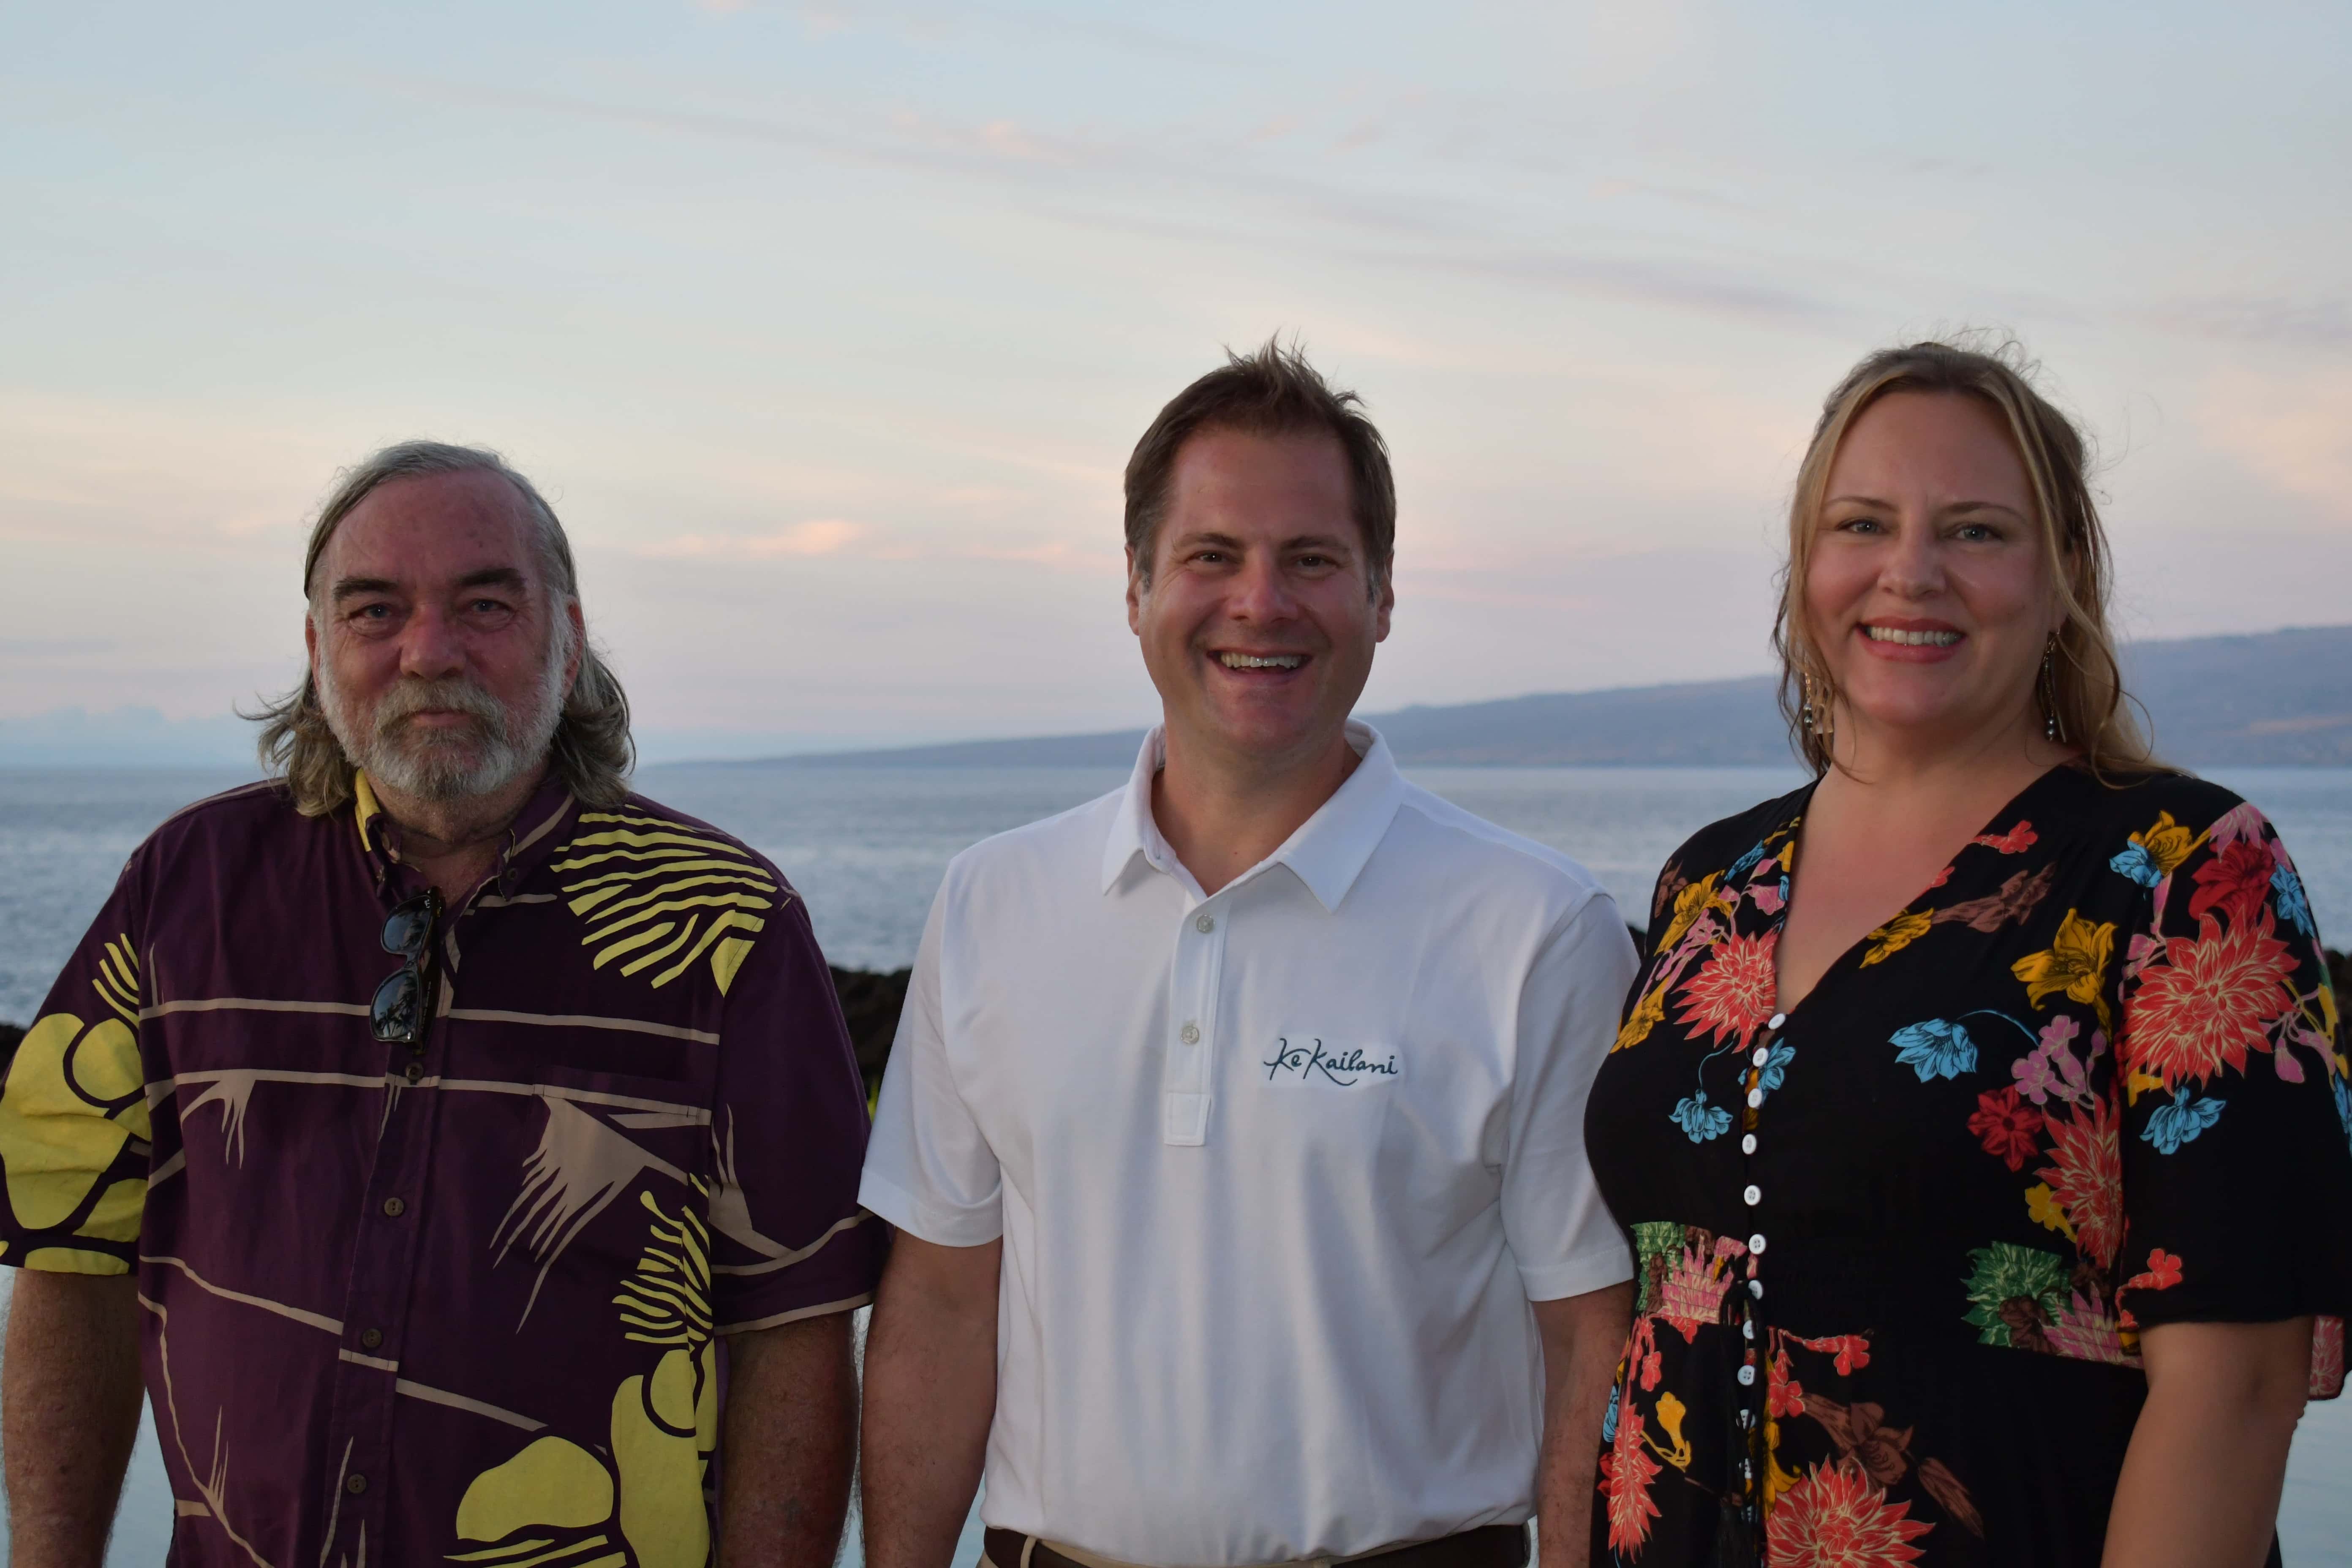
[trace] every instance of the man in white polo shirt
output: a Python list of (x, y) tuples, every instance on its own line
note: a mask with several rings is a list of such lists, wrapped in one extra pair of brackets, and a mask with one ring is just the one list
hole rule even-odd
[(1627, 1320), (1632, 1258), (1589, 1173), (1580, 1133), (1588, 1086), (1613, 1035), (1636, 960), (1614, 902), (1580, 867), (1406, 784), (1377, 733), (1348, 718), (1390, 624), (1395, 499), (1385, 447), (1349, 394), (1334, 394), (1301, 356), (1272, 344), (1201, 378), (1160, 412), (1127, 468), (1128, 613), (1165, 710), (1122, 791), (970, 849), (952, 863), (927, 925), (870, 1142), (860, 1199), (898, 1229), (868, 1338), (863, 1468), (866, 1562), (874, 1568), (946, 1568), (985, 1465), (986, 1552), (994, 1568), (1220, 1568), (1374, 1555), (1384, 1568), (1517, 1568), (1536, 1517), (1545, 1568), (1584, 1563), (1601, 1412)]

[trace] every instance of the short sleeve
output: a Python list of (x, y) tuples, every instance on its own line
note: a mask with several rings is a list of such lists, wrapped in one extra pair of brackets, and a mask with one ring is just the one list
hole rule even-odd
[(141, 1011), (143, 996), (135, 876), (130, 868), (65, 966), (0, 1081), (0, 1171), (5, 1171), (5, 1215), (0, 1221), (0, 1262), (44, 1270), (105, 1275), (128, 1273), (136, 1264), (151, 1160), (151, 1125), (141, 1049)]
[(1517, 1015), (1518, 1048), (1509, 1115), (1509, 1142), (1503, 1178), (1502, 1210), (1506, 1236), (1530, 1300), (1553, 1300), (1587, 1292), (1632, 1279), (1633, 1268), (1626, 1237), (1603, 1202), (1588, 1159), (1584, 1137), (1585, 1108), (1592, 1082), (1617, 1034), (1621, 1005), (1638, 967), (1633, 947), (1612, 898), (1596, 893), (1555, 928), (1538, 950), (1522, 986)]
[(872, 1298), (887, 1242), (886, 1235), (856, 1204), (856, 1187), (866, 1141), (865, 1092), (831, 981), (803, 907), (796, 897), (773, 917), (730, 983), (721, 1027), (719, 1079), (713, 1114), (717, 1177), (710, 1197), (713, 1323), (719, 1334), (744, 1332), (856, 1307)]
[(2121, 968), (2119, 1063), (2126, 1105), (2120, 1134), (2126, 1232), (2119, 1269), (2120, 1301), (2141, 1328), (2173, 1321), (2273, 1321), (2311, 1313), (2320, 1319), (2313, 1394), (2327, 1398), (2343, 1386), (2342, 1319), (2352, 1310), (2352, 1092), (2347, 1092), (2345, 1032), (2311, 910), (2293, 862), (2269, 823), (2252, 805), (2237, 805), (2205, 827), (2163, 816), (2117, 853), (2118, 867), (2151, 884), (2146, 925), (2128, 934)]
[(867, 1208), (922, 1240), (950, 1247), (980, 1246), (1002, 1235), (1002, 1168), (954, 1081), (943, 1019), (941, 991), (942, 949), (952, 913), (954, 879), (951, 876), (934, 902), (919, 951), (880, 1096), (860, 1194)]

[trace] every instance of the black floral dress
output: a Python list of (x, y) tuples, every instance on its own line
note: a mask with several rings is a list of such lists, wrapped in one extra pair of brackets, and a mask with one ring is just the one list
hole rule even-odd
[(2311, 1393), (2332, 1398), (2345, 1381), (2344, 1316), (2352, 1310), (2352, 1089), (2345, 1032), (2302, 884), (2269, 823), (2225, 789), (2168, 773), (2115, 788), (2062, 766), (2024, 789), (1906, 910), (1843, 954), (1795, 1009), (1777, 1011), (1774, 959), (1810, 787), (1699, 832), (1667, 865), (1657, 889), (1644, 965), (1588, 1106), (1590, 1158), (1638, 1258), (1636, 1316), (1606, 1419), (1592, 1543), (1596, 1564), (2097, 1564), (2114, 1490), (2146, 1387), (2136, 1352), (2142, 1328), (2176, 1321), (2263, 1321), (2315, 1314)]

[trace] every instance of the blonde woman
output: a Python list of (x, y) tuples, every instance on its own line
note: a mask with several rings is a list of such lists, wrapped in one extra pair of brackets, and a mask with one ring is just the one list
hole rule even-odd
[(2305, 1398), (2339, 1393), (2352, 1289), (2352, 1115), (2341, 1023), (2303, 886), (2270, 824), (2233, 794), (2156, 763), (2128, 717), (2106, 619), (2107, 559), (2077, 433), (2008, 355), (1927, 342), (1871, 355), (1832, 395), (1799, 476), (1779, 634), (1791, 723), (1817, 781), (1697, 834), (1664, 868), (1629, 1016), (1591, 1096), (1587, 1142), (1605, 1194), (1636, 1246), (1640, 1300), (1606, 1424), (1593, 1561), (1630, 1564), (2261, 1564), (2269, 1553), (2287, 1448)]

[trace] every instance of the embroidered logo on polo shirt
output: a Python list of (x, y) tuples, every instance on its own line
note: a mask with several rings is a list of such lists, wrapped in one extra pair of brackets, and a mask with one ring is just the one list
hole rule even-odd
[(1402, 1077), (1402, 1058), (1396, 1051), (1381, 1047), (1334, 1047), (1314, 1037), (1277, 1037), (1269, 1058), (1260, 1063), (1269, 1083), (1319, 1085), (1348, 1088), (1394, 1081)]

